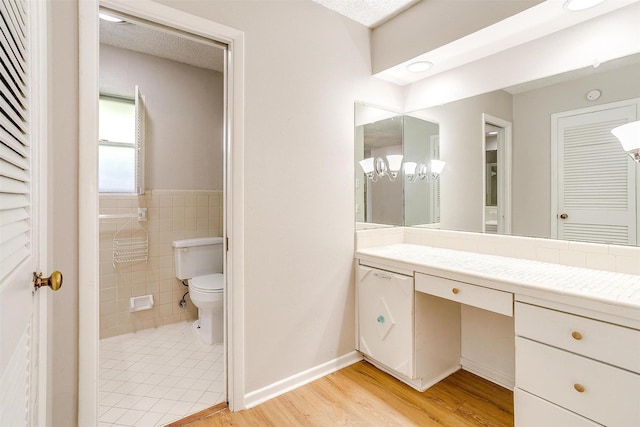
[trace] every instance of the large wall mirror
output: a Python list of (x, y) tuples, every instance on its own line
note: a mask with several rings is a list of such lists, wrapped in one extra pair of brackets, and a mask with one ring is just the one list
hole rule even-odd
[(356, 222), (360, 228), (403, 225), (420, 226), (437, 226), (440, 219), (440, 190), (439, 175), (444, 165), (439, 160), (439, 124), (420, 116), (403, 114), (356, 102), (355, 109), (355, 158)]
[[(640, 166), (627, 156), (609, 130), (621, 124), (640, 119), (640, 53), (606, 62), (596, 67), (585, 68), (409, 113), (410, 117), (426, 118), (439, 125), (439, 157), (447, 163), (439, 182), (442, 193), (438, 195), (440, 212), (439, 225), (442, 229), (476, 232), (499, 232), (497, 225), (501, 215), (508, 215), (509, 229), (501, 229), (503, 234), (629, 245), (638, 245), (640, 229)], [(496, 145), (491, 137), (502, 128), (485, 120), (490, 116), (511, 129), (510, 143), (503, 155), (492, 152)], [(412, 195), (405, 190), (403, 204), (411, 203)], [(502, 202), (505, 214), (494, 208)], [(500, 190), (500, 175), (507, 185)]]

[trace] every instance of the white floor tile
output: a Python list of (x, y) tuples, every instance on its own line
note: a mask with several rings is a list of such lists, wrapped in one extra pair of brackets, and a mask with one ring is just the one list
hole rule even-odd
[(141, 410), (146, 411), (150, 411), (151, 409), (160, 399), (158, 398), (147, 397), (146, 396), (138, 400), (132, 408), (133, 409)]
[(198, 402), (200, 398), (204, 393), (203, 391), (197, 390), (187, 390), (180, 398), (181, 401), (194, 403)]
[(148, 412), (140, 418), (137, 422), (136, 427), (154, 427), (160, 420), (165, 414), (161, 413)]
[(169, 391), (162, 397), (166, 399), (177, 400), (175, 401), (181, 400), (182, 396), (187, 392), (187, 389), (180, 388), (176, 388), (174, 387), (169, 390)]
[(145, 413), (145, 411), (130, 409), (121, 417), (117, 421), (118, 424), (130, 426), (137, 426), (137, 422)]
[(106, 396), (99, 402), (97, 402), (101, 405), (114, 407), (112, 406), (114, 406), (124, 398), (127, 396), (125, 394), (117, 393), (113, 392), (115, 393), (110, 393)]
[(162, 426), (224, 401), (225, 377), (223, 359), (224, 345), (206, 345), (193, 333), (190, 322), (183, 322), (100, 340), (99, 414), (100, 426), (133, 426), (137, 427)]
[(116, 404), (113, 406), (120, 408), (130, 409), (142, 398), (139, 396), (126, 395), (125, 397)]
[(146, 396), (159, 398), (164, 397), (164, 396), (170, 389), (169, 387), (163, 386), (155, 386)]
[(150, 411), (155, 412), (168, 413), (169, 409), (177, 402), (175, 401), (174, 401), (166, 399), (159, 399), (150, 409)]
[(156, 425), (157, 426), (165, 426), (184, 417), (178, 415), (172, 414), (167, 414), (161, 418)]
[(100, 422), (113, 423), (117, 421), (120, 417), (126, 413), (127, 409), (121, 408), (111, 408), (100, 417), (98, 421)]

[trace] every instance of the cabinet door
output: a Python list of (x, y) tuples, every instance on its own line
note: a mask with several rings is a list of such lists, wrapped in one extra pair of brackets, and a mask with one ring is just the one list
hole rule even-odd
[(397, 274), (364, 266), (358, 266), (358, 322), (359, 336), (358, 343), (360, 351), (373, 359), (397, 372), (410, 378), (414, 377), (413, 342), (414, 285), (412, 277)]

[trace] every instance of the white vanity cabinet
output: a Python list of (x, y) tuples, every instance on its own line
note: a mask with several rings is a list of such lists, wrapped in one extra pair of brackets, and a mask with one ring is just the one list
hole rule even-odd
[(358, 323), (357, 348), (370, 362), (399, 379), (417, 389), (423, 391), (460, 368), (459, 360), (460, 346), (459, 338), (460, 320), (459, 304), (415, 292), (413, 276), (366, 265), (357, 265), (357, 319)]
[(515, 420), (518, 427), (547, 425), (546, 420), (564, 420), (562, 425), (577, 426), (603, 425), (621, 427), (640, 427), (640, 334), (637, 330), (572, 314), (519, 302), (516, 305), (516, 367)]
[(414, 288), (413, 277), (360, 265), (358, 271), (358, 326), (359, 330), (358, 345), (358, 350), (382, 364), (410, 378), (414, 378), (414, 354), (413, 350), (414, 314)]

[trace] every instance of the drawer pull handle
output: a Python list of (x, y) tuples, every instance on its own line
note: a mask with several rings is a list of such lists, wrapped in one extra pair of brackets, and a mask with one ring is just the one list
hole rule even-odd
[(385, 321), (385, 319), (383, 315), (379, 315), (376, 320), (377, 320), (378, 323), (383, 324)]
[(583, 338), (581, 333), (577, 331), (573, 331), (572, 334), (571, 334), (574, 339), (579, 341), (580, 340)]
[(392, 279), (392, 276), (387, 274), (381, 273), (376, 273), (378, 272), (374, 273), (374, 276), (379, 278), (386, 279)]
[(452, 291), (453, 294), (457, 294), (461, 291), (457, 288), (453, 288)]
[(580, 384), (574, 384), (574, 388), (577, 392), (582, 393), (586, 392), (585, 391), (585, 387)]

